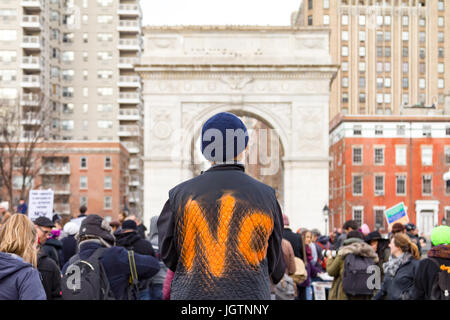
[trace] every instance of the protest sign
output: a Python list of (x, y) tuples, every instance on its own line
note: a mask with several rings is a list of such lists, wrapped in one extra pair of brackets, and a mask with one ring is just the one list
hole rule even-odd
[(387, 219), (389, 227), (389, 229), (391, 228), (393, 224), (398, 223), (406, 224), (409, 223), (409, 218), (407, 214), (406, 209), (403, 202), (386, 210), (385, 211), (385, 215)]
[(43, 216), (49, 218), (51, 221), (53, 217), (54, 191), (53, 190), (31, 190), (29, 196), (28, 217), (33, 221), (39, 217)]

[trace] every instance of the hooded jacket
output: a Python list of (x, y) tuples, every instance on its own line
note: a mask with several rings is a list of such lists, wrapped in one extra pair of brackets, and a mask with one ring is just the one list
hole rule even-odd
[(68, 262), (70, 258), (76, 254), (78, 250), (77, 245), (77, 240), (75, 239), (75, 235), (68, 235), (68, 236), (64, 238), (61, 240), (62, 246), (61, 265), (62, 267)]
[(329, 300), (368, 300), (372, 297), (367, 297), (363, 296), (359, 297), (353, 297), (349, 298), (344, 291), (343, 284), (343, 280), (346, 255), (351, 254), (359, 256), (372, 258), (376, 264), (378, 261), (378, 257), (372, 247), (360, 239), (354, 238), (344, 240), (344, 245), (338, 252), (336, 258), (331, 258), (327, 260), (327, 272), (330, 276), (334, 277), (331, 289), (329, 295)]
[(62, 252), (62, 243), (60, 240), (56, 239), (47, 239), (42, 247), (43, 251), (44, 249), (49, 257), (55, 261), (57, 265), (61, 268)]
[(152, 246), (150, 242), (146, 240), (141, 238), (141, 236), (136, 232), (134, 231), (132, 232), (121, 233), (116, 236), (116, 245), (127, 248), (128, 250), (132, 250), (139, 254), (145, 255), (156, 256)]
[(46, 295), (41, 281), (39, 272), (30, 264), (25, 262), (22, 258), (16, 255), (0, 252), (0, 300), (46, 300)]
[(215, 165), (203, 174), (179, 185), (169, 192), (169, 198), (164, 207), (158, 221), (159, 238), (161, 256), (166, 265), (175, 273), (171, 289), (171, 298), (175, 300), (256, 300), (270, 300), (270, 276), (275, 284), (284, 276), (285, 267), (281, 246), (283, 220), (280, 208), (273, 189), (245, 174), (244, 166), (237, 164)]
[(39, 249), (37, 267), (42, 277), (42, 283), (48, 300), (56, 300), (61, 298), (61, 278), (62, 278), (59, 266), (58, 267), (56, 263), (53, 259), (49, 257), (46, 251), (42, 247), (40, 251)]

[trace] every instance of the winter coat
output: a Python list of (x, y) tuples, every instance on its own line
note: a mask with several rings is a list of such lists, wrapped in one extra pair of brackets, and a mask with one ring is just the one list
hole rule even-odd
[(344, 242), (347, 238), (347, 233), (344, 232), (340, 235), (339, 235), (335, 242), (334, 246), (334, 250), (338, 251), (344, 244)]
[(30, 264), (25, 262), (22, 258), (16, 255), (7, 253), (0, 252), (0, 300), (46, 300), (46, 294), (43, 287), (40, 276), (39, 271)]
[(48, 300), (57, 300), (61, 298), (61, 279), (62, 277), (60, 269), (54, 260), (48, 256), (47, 252), (42, 248), (39, 250), (38, 257), (37, 267), (42, 277), (42, 283)]
[(295, 273), (296, 269), (295, 261), (294, 259), (295, 257), (292, 246), (291, 246), (290, 242), (285, 239), (282, 239), (282, 249), (286, 266), (286, 274), (291, 275)]
[(436, 264), (429, 259), (432, 257), (439, 262), (440, 265), (444, 265), (450, 268), (450, 245), (441, 245), (432, 248), (428, 253), (428, 258), (419, 261), (417, 267), (414, 281), (413, 300), (430, 300), (431, 293), (433, 284), (437, 277), (440, 270)]
[(68, 236), (64, 238), (61, 240), (62, 246), (62, 253), (61, 257), (62, 257), (61, 262), (62, 266), (63, 266), (68, 262), (71, 257), (75, 255), (78, 251), (77, 242), (74, 235), (68, 235)]
[[(128, 251), (122, 247), (112, 247), (106, 250), (100, 261), (104, 268), (111, 287), (111, 289), (116, 299), (128, 299), (127, 292), (129, 278), (131, 274), (128, 256)], [(135, 262), (138, 278), (144, 280), (149, 278), (156, 274), (159, 270), (159, 263), (153, 256), (145, 255), (135, 254)], [(79, 257), (83, 260), (88, 259), (96, 250), (102, 246), (99, 240), (85, 240), (80, 245)], [(65, 273), (70, 262), (67, 262), (63, 269), (63, 274)]]
[(62, 243), (60, 240), (54, 239), (47, 239), (43, 246), (41, 250), (44, 250), (50, 258), (54, 260), (58, 267), (61, 268), (62, 252)]
[(314, 278), (318, 276), (316, 275), (322, 271), (318, 268), (316, 266), (313, 262), (312, 256), (311, 249), (309, 246), (305, 246), (305, 250), (307, 258), (307, 263), (305, 260), (305, 265), (307, 272), (307, 278), (303, 283), (299, 284), (299, 287), (309, 287), (311, 284), (311, 278)]
[(166, 203), (158, 221), (160, 250), (162, 259), (175, 274), (171, 289), (171, 298), (175, 300), (200, 299), (219, 300), (252, 300), (257, 299), (270, 300), (270, 277), (277, 284), (284, 275), (285, 266), (281, 248), (282, 230), (283, 219), (274, 189), (252, 178), (245, 173), (244, 166), (239, 164), (224, 164), (214, 166), (199, 176), (177, 186), (169, 192), (169, 199)]
[(301, 237), (302, 236), (298, 234), (293, 232), (292, 230), (288, 228), (284, 228), (282, 232), (282, 237), (290, 242), (292, 246), (295, 256), (303, 260), (303, 242)]
[(348, 297), (344, 291), (343, 284), (345, 261), (346, 255), (351, 254), (359, 256), (372, 258), (376, 264), (378, 261), (378, 257), (372, 247), (360, 239), (351, 238), (344, 241), (344, 245), (338, 252), (335, 258), (331, 258), (327, 260), (327, 266), (326, 270), (328, 274), (334, 278), (329, 294), (329, 300), (368, 300), (372, 297), (367, 296), (355, 297)]
[(390, 273), (385, 273), (381, 288), (377, 293), (373, 299), (376, 300), (381, 300), (384, 298), (388, 300), (411, 300), (414, 283), (415, 272), (419, 261), (410, 255), (404, 257), (403, 261), (393, 277)]
[(145, 239), (146, 237), (146, 233), (147, 229), (144, 224), (139, 224), (137, 227), (137, 232), (142, 239)]
[(116, 240), (116, 245), (118, 246), (127, 248), (128, 250), (132, 250), (139, 254), (145, 255), (149, 255), (155, 257), (155, 253), (152, 246), (150, 242), (142, 238), (138, 233), (133, 231), (134, 232), (128, 232), (117, 235)]

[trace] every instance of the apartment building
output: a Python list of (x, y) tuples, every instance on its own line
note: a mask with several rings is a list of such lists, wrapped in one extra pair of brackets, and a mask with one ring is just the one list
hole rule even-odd
[(38, 126), (40, 121), (32, 121), (45, 108), (52, 120), (47, 132), (49, 140), (58, 141), (120, 141), (127, 149), (130, 155), (130, 183), (128, 187), (130, 211), (142, 214), (143, 160), (143, 104), (141, 92), (142, 86), (140, 76), (134, 72), (134, 65), (139, 63), (142, 50), (141, 37), (142, 12), (138, 0), (19, 0), (15, 1), (1, 1), (0, 6), (0, 100), (15, 100), (19, 102), (23, 128), (23, 138), (29, 137), (32, 133), (33, 126)]
[(450, 116), (344, 116), (340, 115), (334, 118), (330, 126), (330, 192), (329, 196), (330, 218), (330, 228), (341, 227), (346, 220), (355, 219), (361, 224), (366, 223), (370, 228), (388, 232), (387, 223), (384, 214), (385, 210), (401, 202), (405, 204), (410, 221), (417, 225), (420, 233), (429, 236), (433, 227), (442, 223), (443, 219), (450, 223), (450, 181), (444, 181), (444, 174), (450, 170)]
[(330, 119), (340, 113), (352, 115), (401, 115), (404, 107), (429, 107), (430, 112), (437, 114), (450, 114), (450, 109), (445, 107), (445, 100), (450, 88), (450, 42), (448, 36), (450, 17), (449, 1), (438, 0), (305, 0), (293, 20), (293, 24), (309, 27), (326, 26), (330, 28), (330, 51), (334, 63), (341, 66), (338, 76), (338, 81), (334, 81), (332, 88), (330, 110)]

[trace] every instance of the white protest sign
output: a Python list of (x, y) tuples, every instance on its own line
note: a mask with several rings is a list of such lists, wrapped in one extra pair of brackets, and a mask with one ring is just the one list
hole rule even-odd
[(54, 190), (31, 190), (29, 196), (28, 217), (33, 221), (39, 217), (43, 216), (48, 218), (52, 221), (53, 216)]

